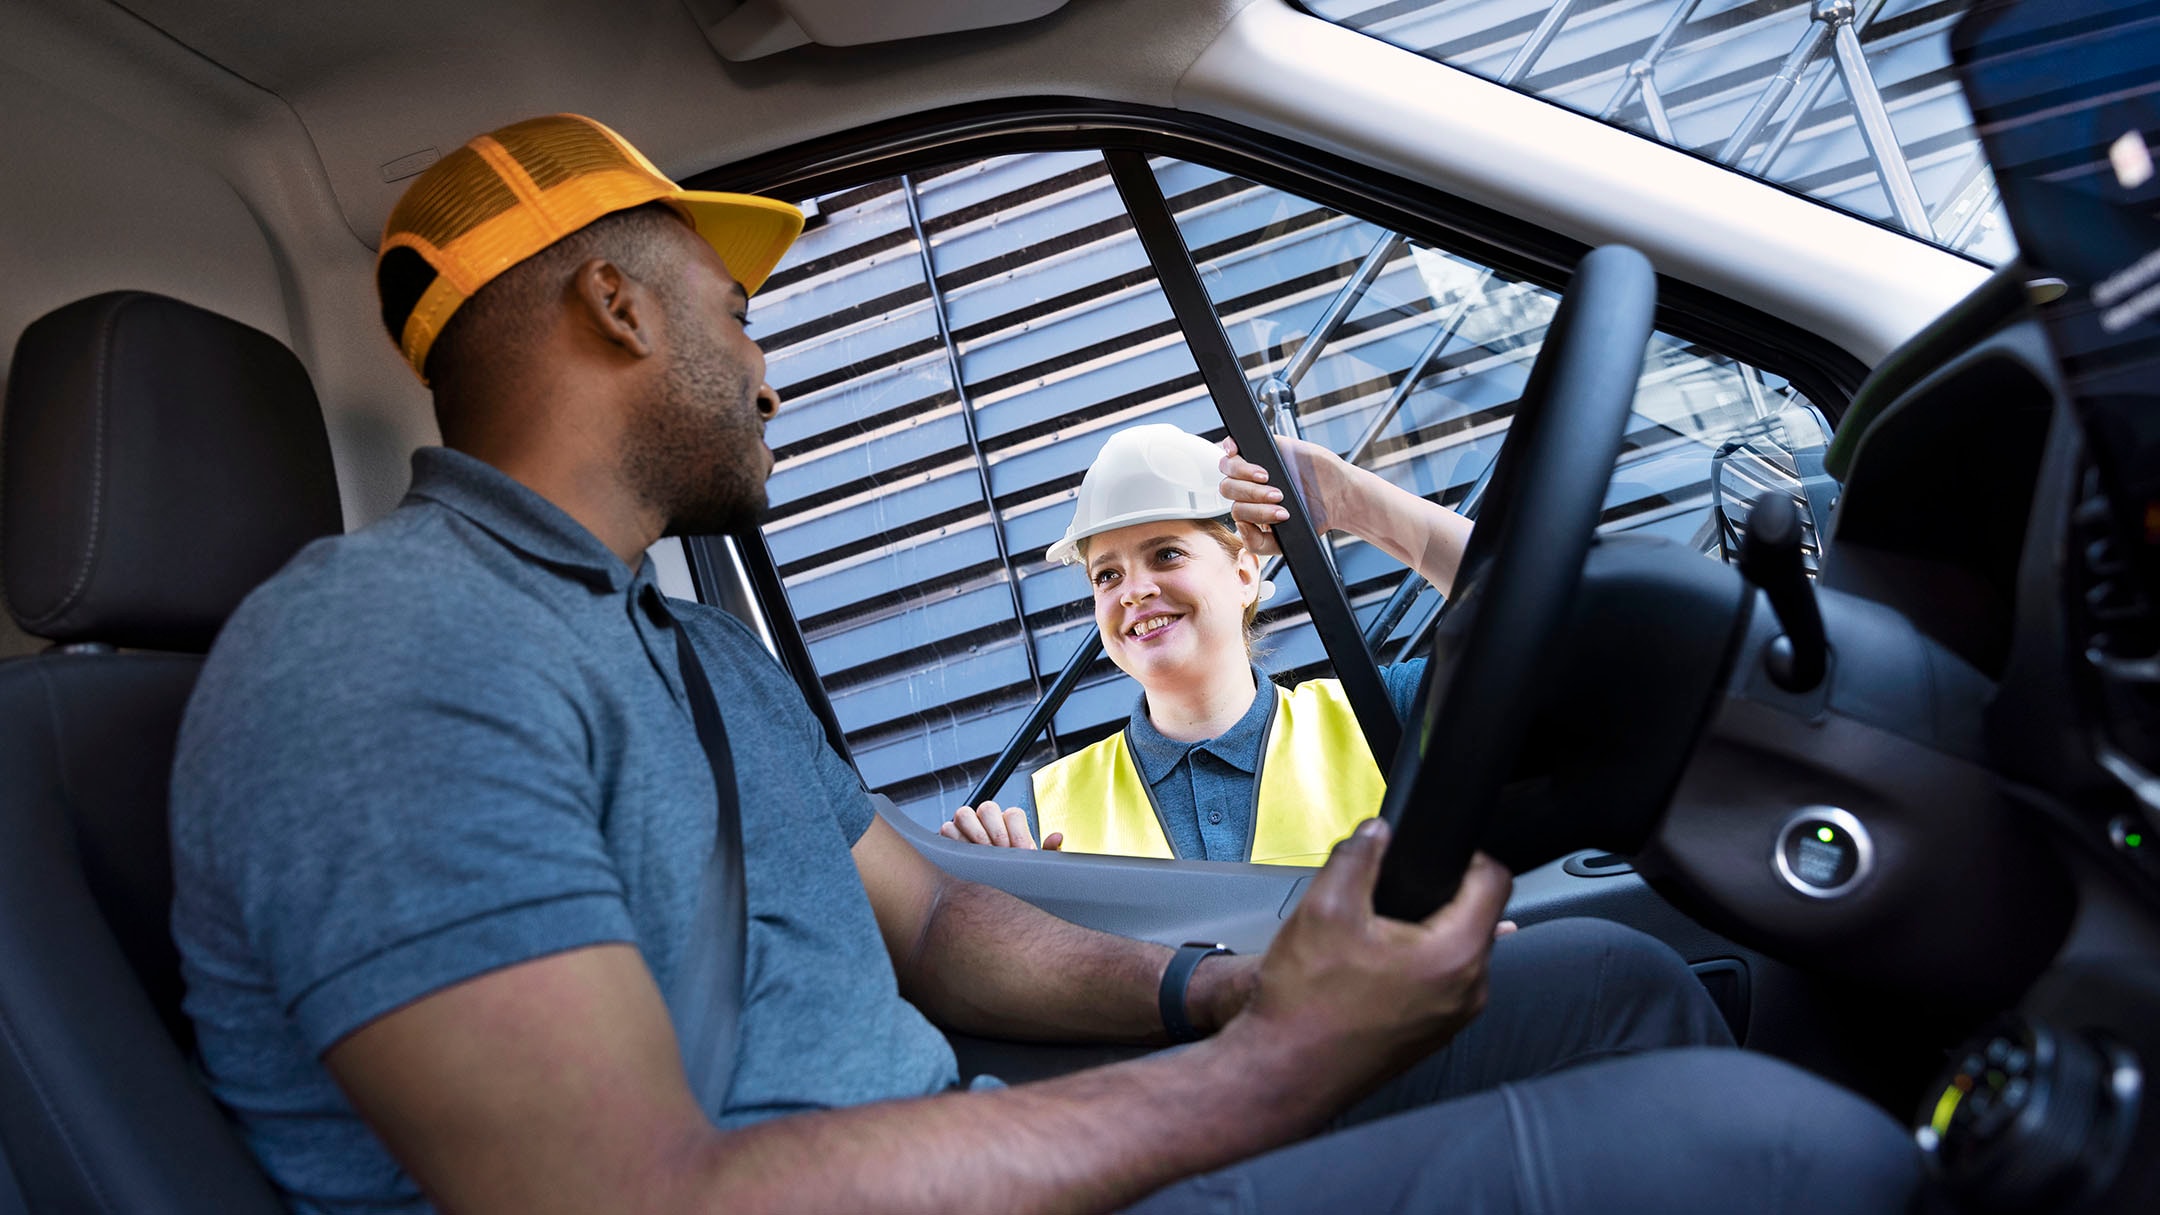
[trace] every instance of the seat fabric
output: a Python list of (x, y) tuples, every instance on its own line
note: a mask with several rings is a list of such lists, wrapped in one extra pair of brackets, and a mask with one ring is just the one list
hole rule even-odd
[(153, 654), (52, 654), (0, 665), (0, 770), (9, 774), (0, 798), (0, 1002), (0, 1137), (31, 1209), (172, 1215), (272, 1213), (283, 1208), (188, 1063), (177, 959), (166, 924), (170, 895), (169, 844), (162, 825), (166, 782), (180, 716), (201, 665), (197, 656)]
[(168, 919), (172, 894), (167, 813), (169, 772), (181, 718), (210, 643), (231, 608), (310, 540), (339, 531), (341, 516), (323, 421), (303, 367), (276, 339), (174, 299), (121, 291), (65, 306), (25, 329), (10, 367), (0, 455), (0, 590), (24, 631), (68, 645), (0, 664), (0, 1158), (0, 1215), (13, 1204), (43, 1215), (272, 1215), (283, 1204), (198, 1076)]
[(4, 1151), (0, 1151), (0, 1215), (28, 1215), (28, 1211), (14, 1178), (13, 1171), (7, 1159)]

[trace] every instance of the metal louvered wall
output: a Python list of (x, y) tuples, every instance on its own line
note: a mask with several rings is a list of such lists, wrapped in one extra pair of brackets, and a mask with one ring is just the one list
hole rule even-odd
[[(1183, 401), (1198, 426), (1214, 426), (1213, 413), (1096, 153), (1009, 157), (881, 183), (817, 201), (818, 219), (759, 298), (756, 318), (775, 386), (791, 401), (768, 433), (777, 457), (767, 535), (815, 659), (867, 782), (929, 819), (1005, 742), (1040, 690), (1039, 671), (1062, 664), (1086, 619), (1078, 577), (1044, 566), (1041, 552), (1064, 526), (1061, 512), (1101, 437), (1080, 451), (1060, 431)], [(1123, 715), (1089, 688), (1069, 702), (1053, 731)], [(942, 327), (915, 222), (919, 218), (935, 272)], [(1034, 633), (1021, 629), (1015, 598)]]
[[(766, 535), (815, 662), (866, 782), (927, 823), (947, 817), (1093, 626), (1080, 573), (1044, 563), (1043, 549), (1065, 529), (1078, 481), (1110, 432), (1143, 421), (1165, 421), (1217, 438), (1223, 427), (1097, 152), (1057, 152), (992, 158), (812, 199), (812, 225), (757, 298), (752, 319), (786, 406), (767, 432), (777, 456)], [(1152, 164), (1253, 383), (1283, 370), (1360, 264), (1382, 246), (1377, 277), (1297, 385), (1303, 434), (1342, 451), (1371, 430), (1368, 466), (1416, 493), (1457, 502), (1495, 452), (1555, 301), (1551, 294), (1305, 201), (1201, 166), (1159, 157)], [(1714, 450), (1736, 432), (1808, 430), (1814, 412), (1783, 382), (1660, 334), (1653, 342), (1627, 447), (1608, 499), (1607, 527), (1649, 529), (1716, 552), (1707, 481)], [(1101, 660), (1059, 712), (1022, 770), (1116, 729), (1132, 706), (1137, 687)], [(1265, 668), (1304, 674), (1326, 662), (1292, 579), (1285, 575), (1263, 618)], [(1370, 546), (1336, 536), (1335, 558), (1362, 618), (1371, 619), (1402, 569)], [(1428, 590), (1384, 659), (1437, 603)]]

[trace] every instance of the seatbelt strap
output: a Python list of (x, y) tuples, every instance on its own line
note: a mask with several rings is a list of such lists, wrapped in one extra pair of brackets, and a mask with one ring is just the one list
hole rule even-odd
[(697, 907), (673, 983), (670, 1003), (687, 1077), (701, 1107), (716, 1119), (724, 1109), (736, 1059), (746, 951), (746, 896), (739, 798), (728, 741), (711, 686), (682, 621), (654, 591), (674, 630), (680, 668), (696, 729), (718, 790), (715, 844), (704, 870)]

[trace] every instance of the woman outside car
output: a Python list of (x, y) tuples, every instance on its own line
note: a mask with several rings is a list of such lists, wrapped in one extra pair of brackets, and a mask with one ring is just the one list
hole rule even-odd
[[(1273, 588), (1261, 579), (1261, 561), (1278, 551), (1271, 526), (1287, 518), (1279, 489), (1227, 439), (1220, 448), (1171, 425), (1132, 426), (1111, 437), (1083, 480), (1072, 523), (1047, 556), (1084, 567), (1106, 654), (1143, 689), (1126, 729), (1035, 771), (1031, 783), (1033, 817), (1046, 849), (1156, 857), (1318, 865), (1334, 843), (1377, 810), (1385, 788), (1338, 681), (1324, 678), (1280, 689), (1256, 671), (1249, 652), (1254, 614)], [(1346, 530), (1411, 566), (1446, 594), (1471, 529), (1470, 521), (1300, 439), (1282, 439), (1279, 446), (1318, 532)], [(940, 834), (985, 845), (1035, 848), (1028, 807), (985, 804), (958, 809)], [(1398, 712), (1407, 715), (1426, 664), (1416, 659), (1381, 672)]]

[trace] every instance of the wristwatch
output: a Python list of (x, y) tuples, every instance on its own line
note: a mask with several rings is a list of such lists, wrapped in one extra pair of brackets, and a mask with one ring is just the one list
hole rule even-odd
[(1234, 951), (1222, 944), (1211, 942), (1187, 942), (1178, 948), (1163, 974), (1159, 994), (1159, 1007), (1164, 1028), (1174, 1043), (1187, 1043), (1199, 1040), (1203, 1035), (1189, 1020), (1187, 1005), (1187, 991), (1192, 974), (1201, 960), (1214, 955), (1233, 955)]

